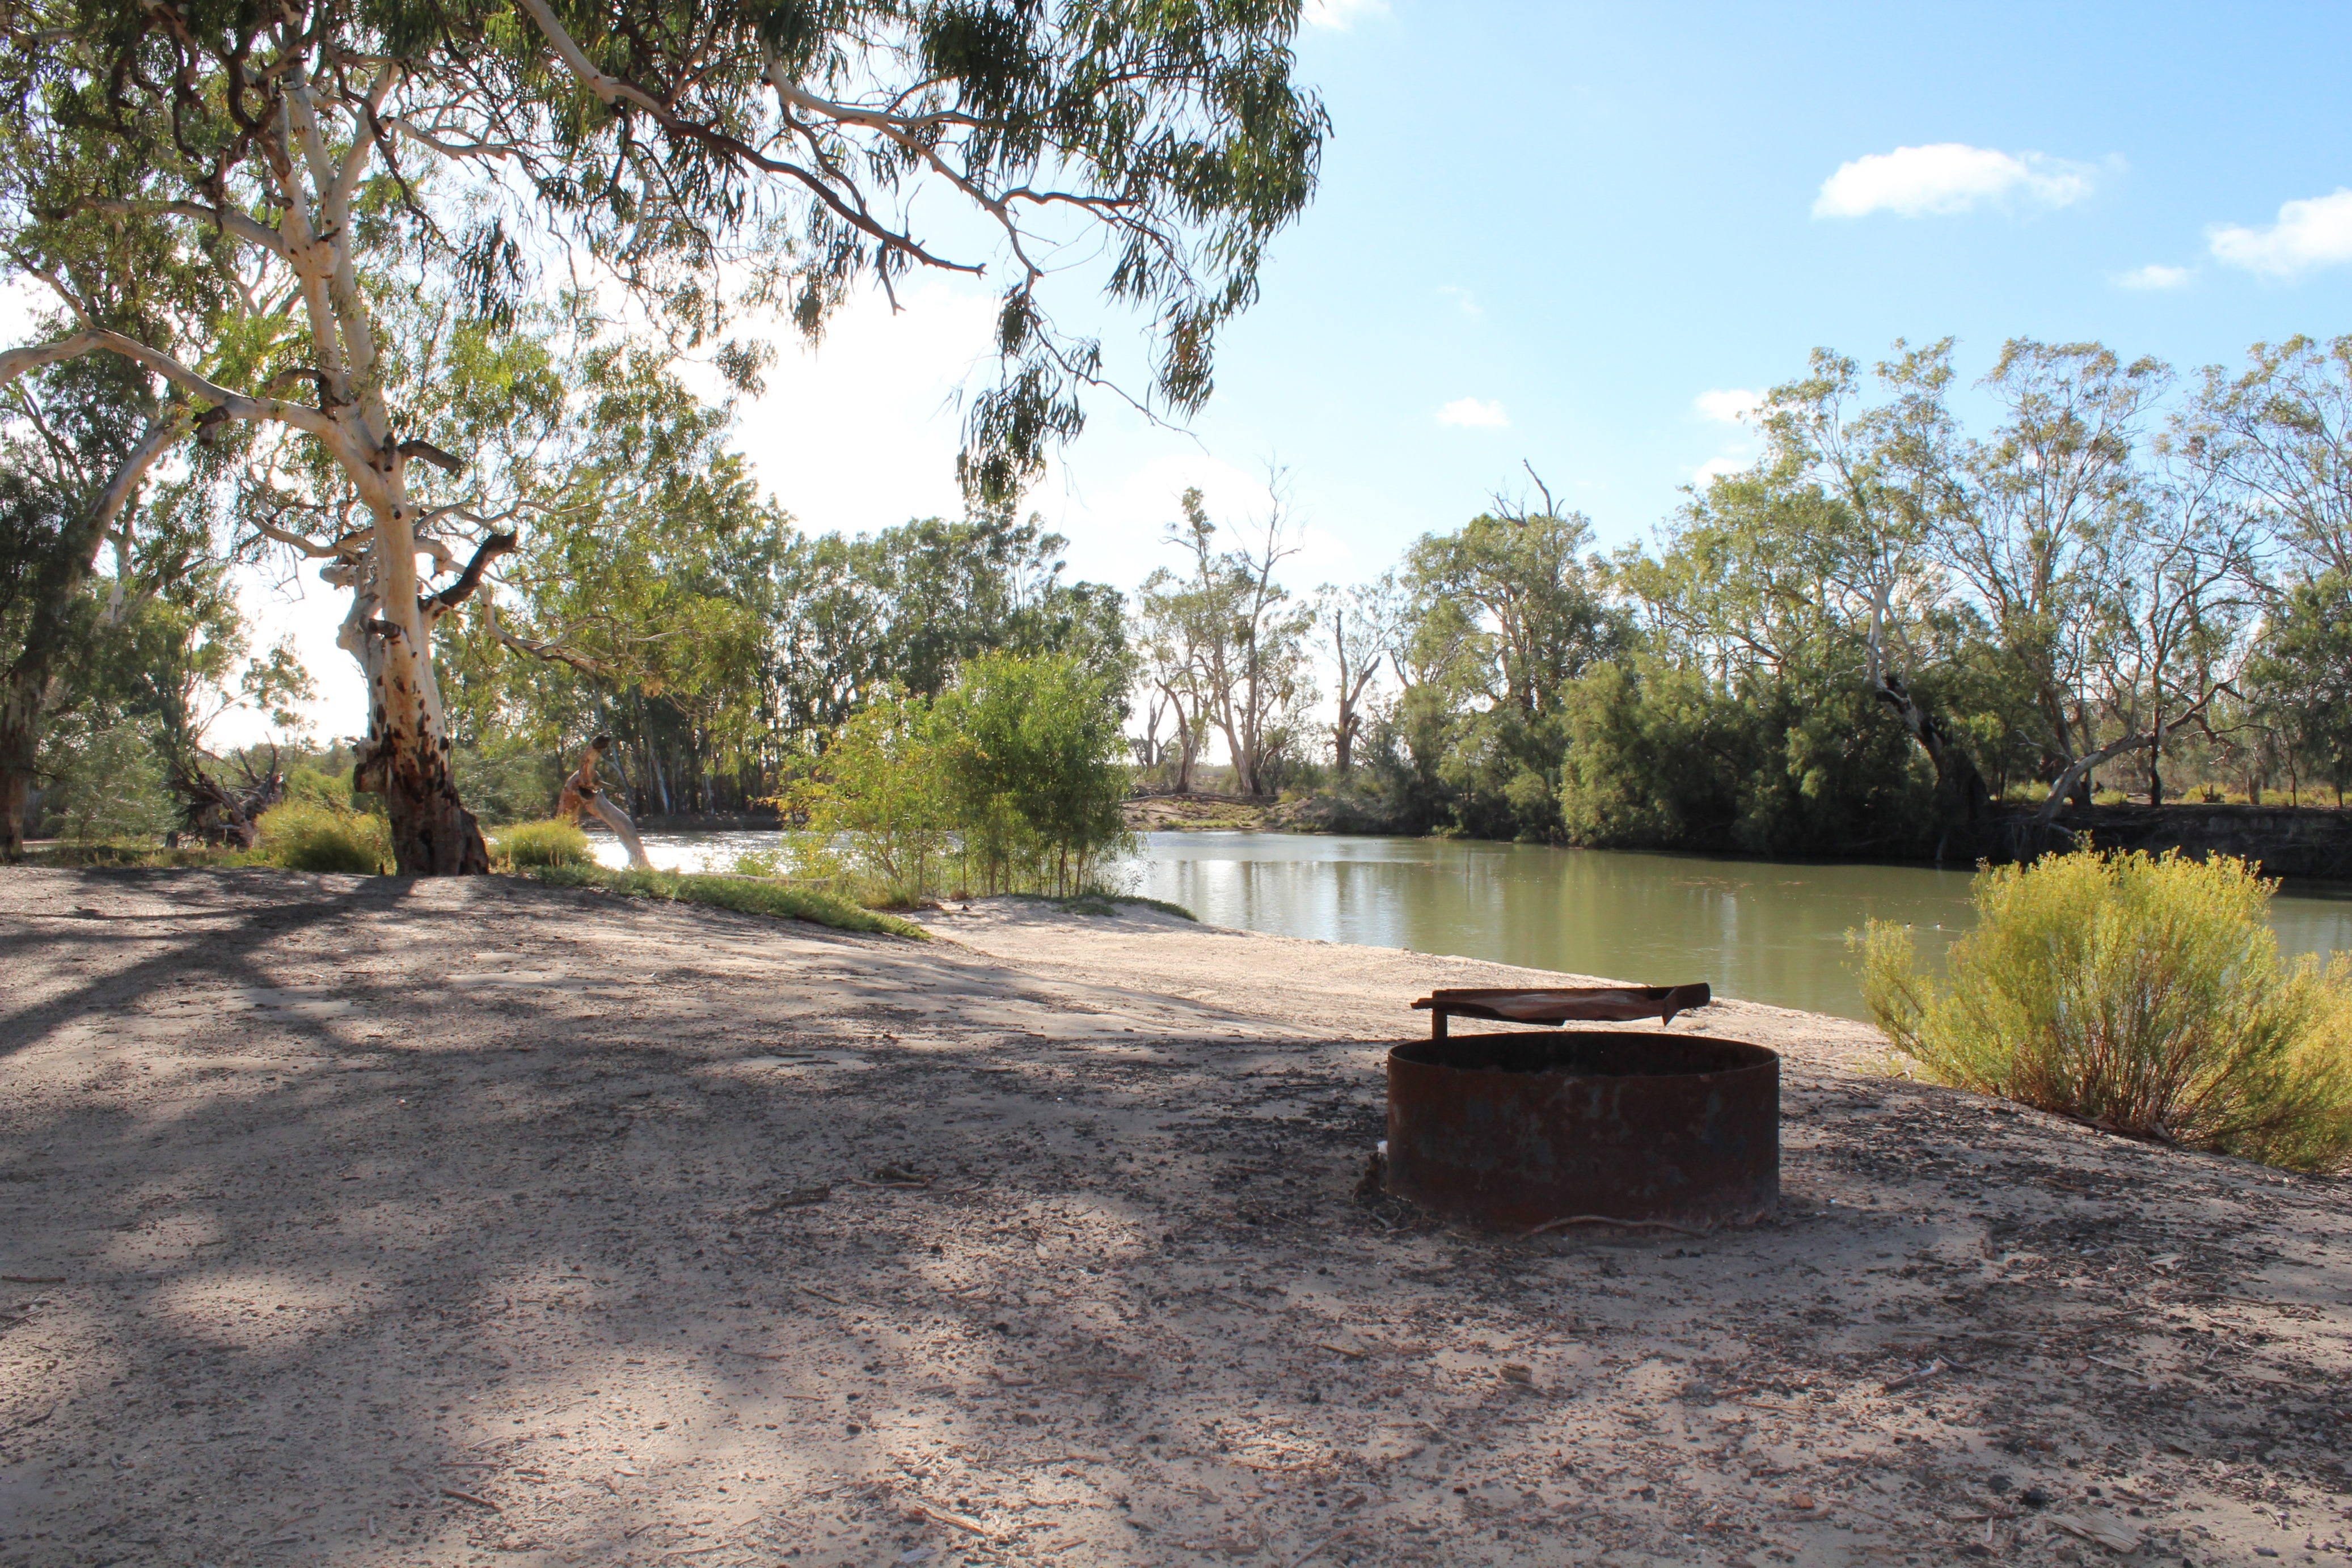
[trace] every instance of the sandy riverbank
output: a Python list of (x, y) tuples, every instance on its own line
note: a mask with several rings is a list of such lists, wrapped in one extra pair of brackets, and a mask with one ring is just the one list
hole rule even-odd
[(2352, 1226), (2346, 1186), (2149, 1148), (1954, 1094), (1861, 1076), (1875, 1039), (1854, 1023), (1727, 1003), (1676, 1025), (1771, 1043), (1786, 1054), (1786, 1206), (1774, 1222), (1709, 1238), (1498, 1240), (1454, 1234), (1349, 1196), (1381, 1121), (1380, 1042), (1414, 1031), (1402, 1004), (1429, 984), (1510, 983), (1525, 970), (1201, 928), (1148, 913), (1097, 919), (996, 904), (933, 917), (950, 943), (923, 945), (488, 879), (435, 883), (233, 873), (5, 873), (0, 892), (0, 1563), (1893, 1563), (2105, 1561), (2110, 1541), (2148, 1561), (2331, 1560), (2343, 1551), (2352, 1412)]

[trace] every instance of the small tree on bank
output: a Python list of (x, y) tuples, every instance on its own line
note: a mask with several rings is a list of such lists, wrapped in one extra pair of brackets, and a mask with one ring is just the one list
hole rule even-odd
[(1181, 495), (1182, 527), (1170, 526), (1169, 538), (1190, 555), (1184, 574), (1159, 568), (1142, 583), (1139, 600), (1146, 645), (1163, 672), (1162, 689), (1175, 707), (1181, 751), (1179, 789), (1188, 788), (1192, 763), (1201, 739), (1213, 726), (1226, 741), (1239, 794), (1268, 794), (1282, 759), (1299, 737), (1303, 714), (1316, 697), (1304, 638), (1315, 622), (1313, 608), (1295, 602), (1273, 574), (1296, 549), (1285, 544), (1281, 496), (1275, 489), (1261, 546), (1218, 550), (1202, 492), (1192, 487)]
[(1129, 841), (1119, 808), (1129, 788), (1120, 670), (1092, 668), (1072, 657), (1025, 658), (998, 652), (968, 661), (936, 700), (898, 694), (860, 712), (833, 736), (826, 750), (778, 802), (789, 820), (788, 846), (801, 873), (848, 878), (866, 898), (905, 905), (946, 894), (1036, 892), (1067, 896), (1093, 887), (1104, 859)]

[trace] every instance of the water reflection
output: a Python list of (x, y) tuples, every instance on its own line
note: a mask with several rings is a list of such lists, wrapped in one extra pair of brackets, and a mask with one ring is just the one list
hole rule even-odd
[(1517, 844), (1250, 834), (1153, 834), (1131, 873), (1139, 891), (1183, 904), (1211, 922), (1350, 943), (1402, 947), (1658, 984), (1706, 980), (1723, 993), (1780, 1005), (1860, 1016), (1844, 934), (1868, 917), (1912, 923), (1923, 952), (1935, 955), (1968, 921), (1968, 875), (1915, 868), (1727, 862), (1685, 856), (1559, 850)]
[[(1853, 1017), (1864, 1015), (1844, 935), (1870, 917), (1911, 924), (1921, 956), (1932, 960), (1970, 923), (1968, 873), (1914, 866), (1763, 862), (1454, 841), (1227, 832), (1145, 834), (1139, 853), (1118, 871), (1130, 890), (1182, 904), (1211, 923), (1337, 942), (1401, 947), (1661, 985), (1704, 979), (1726, 996)], [(2352, 948), (2352, 906), (2339, 888), (2298, 888), (2273, 902), (2273, 924), (2289, 953)], [(736, 854), (774, 846), (773, 833), (649, 834), (650, 857), (663, 867), (727, 870)], [(600, 838), (600, 857), (620, 864), (618, 846)]]

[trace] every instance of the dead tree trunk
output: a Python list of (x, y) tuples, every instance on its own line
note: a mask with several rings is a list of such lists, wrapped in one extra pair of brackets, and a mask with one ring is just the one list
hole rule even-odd
[(1380, 656), (1376, 656), (1361, 669), (1351, 674), (1343, 667), (1338, 710), (1333, 727), (1335, 766), (1337, 774), (1343, 779), (1352, 772), (1354, 746), (1360, 733), (1363, 720), (1361, 699), (1380, 664)]
[(631, 819), (609, 798), (609, 792), (598, 783), (595, 766), (613, 743), (609, 734), (600, 734), (591, 739), (576, 769), (567, 778), (559, 797), (556, 816), (576, 821), (583, 812), (593, 814), (610, 827), (625, 847), (632, 870), (652, 871), (652, 866)]
[(1169, 699), (1176, 724), (1174, 736), (1171, 743), (1176, 750), (1174, 793), (1181, 795), (1191, 794), (1192, 772), (1205, 728), (1205, 716), (1199, 706), (1188, 716), (1182, 695), (1173, 687), (1163, 684), (1160, 688)]

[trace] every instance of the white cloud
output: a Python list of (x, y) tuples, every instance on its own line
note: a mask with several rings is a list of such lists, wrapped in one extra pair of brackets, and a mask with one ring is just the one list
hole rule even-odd
[(2208, 231), (2210, 251), (2218, 260), (2269, 277), (2287, 278), (2316, 267), (2352, 261), (2352, 189), (2340, 188), (2330, 195), (2286, 202), (2280, 207), (2276, 223), (2263, 229), (2218, 225)]
[(1441, 285), (1436, 290), (1441, 296), (1452, 298), (1464, 314), (1474, 317), (1483, 317), (1484, 311), (1471, 290), (1459, 286)]
[(1507, 428), (1510, 422), (1503, 404), (1498, 401), (1465, 397), (1449, 402), (1438, 410), (1435, 417), (1440, 424), (1460, 427)]
[(1843, 164), (1822, 184), (1811, 212), (1817, 217), (1858, 217), (1881, 209), (1906, 217), (1963, 213), (1983, 203), (2020, 197), (2046, 208), (2068, 205), (2090, 194), (2094, 183), (2091, 167), (2032, 153), (2017, 154), (1949, 142), (1901, 148), (1888, 153), (1870, 154)]
[(1704, 392), (1694, 398), (1694, 407), (1699, 414), (1711, 421), (1737, 423), (1751, 415), (1760, 407), (1762, 397), (1757, 392), (1742, 389), (1721, 389)]
[(2111, 281), (2118, 287), (2137, 290), (2168, 290), (2185, 286), (2194, 276), (2192, 268), (2151, 263), (2111, 277)]
[(1386, 0), (1307, 0), (1302, 17), (1307, 26), (1347, 31), (1360, 17), (1386, 15), (1388, 8)]
[(1715, 457), (1698, 466), (1694, 472), (1694, 481), (1698, 489), (1705, 491), (1715, 479), (1741, 473), (1751, 465), (1752, 460), (1728, 455)]

